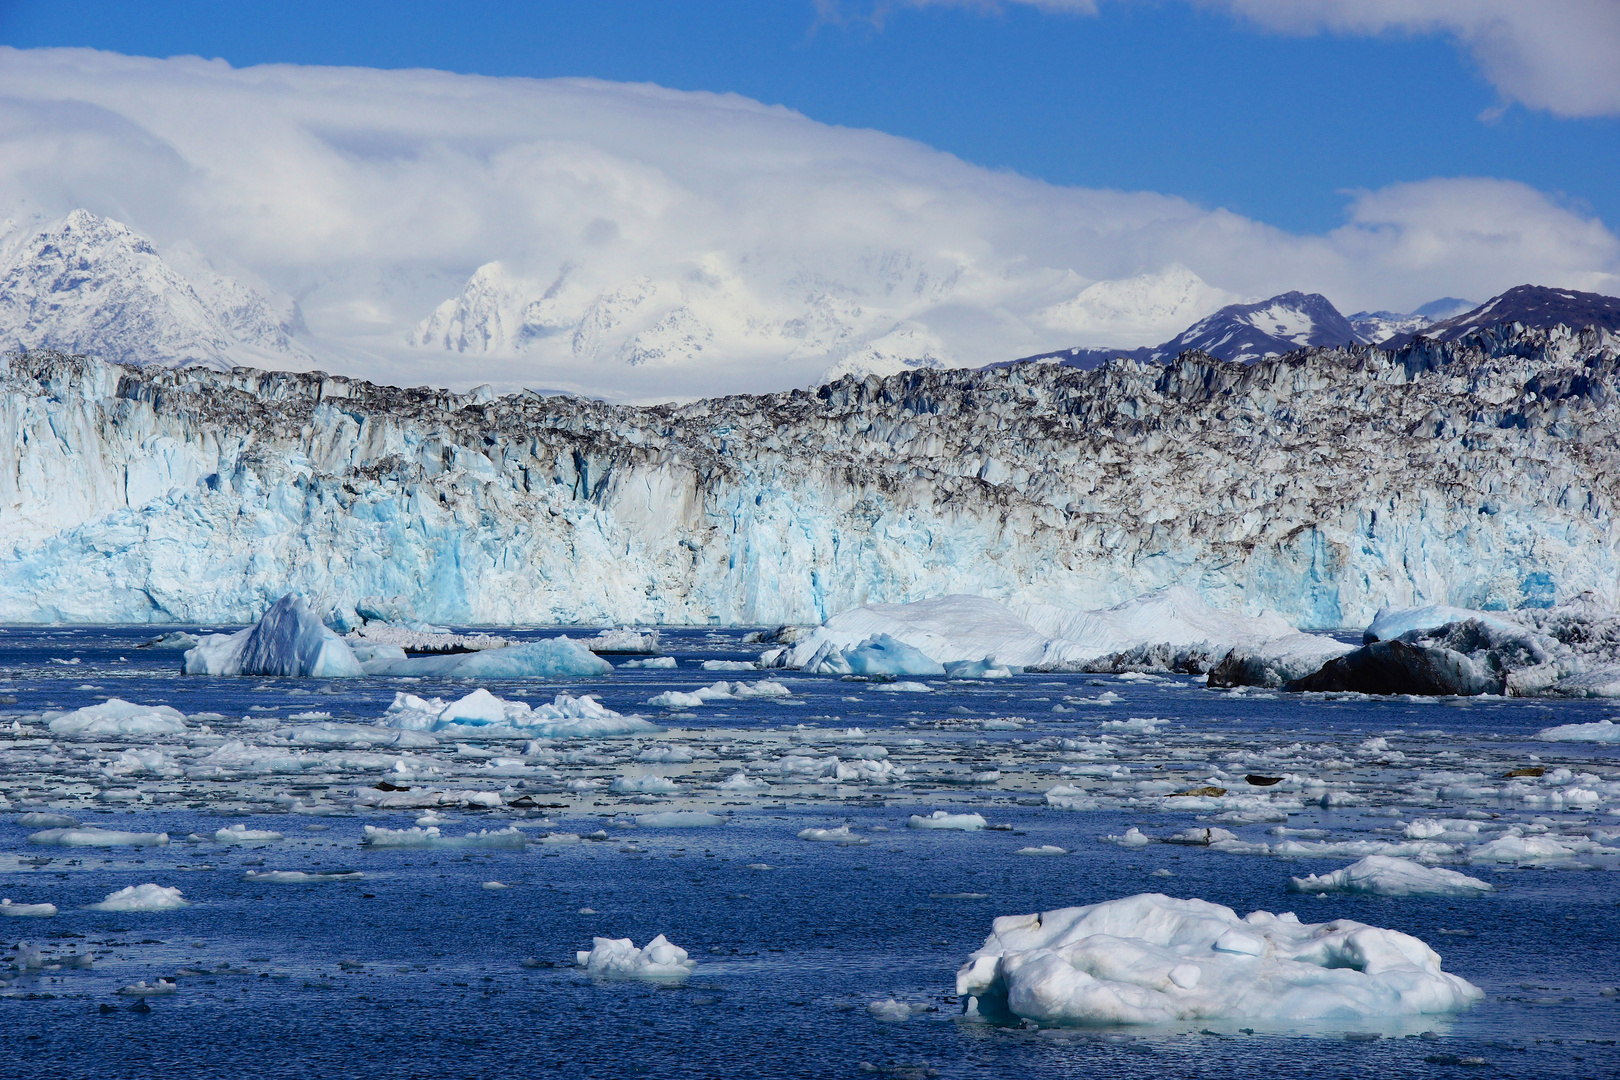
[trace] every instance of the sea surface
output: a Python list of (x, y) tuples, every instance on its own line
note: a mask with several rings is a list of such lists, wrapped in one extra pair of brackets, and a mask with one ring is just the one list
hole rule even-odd
[[(151, 628), (8, 628), (0, 642), (0, 896), (59, 907), (54, 918), (0, 918), (0, 1077), (39, 1077), (1260, 1077), (1620, 1076), (1620, 838), (1620, 746), (1536, 741), (1540, 729), (1616, 717), (1609, 702), (1377, 699), (1211, 691), (1190, 676), (1038, 674), (965, 682), (923, 678), (927, 692), (793, 672), (702, 670), (702, 661), (751, 661), (761, 650), (738, 630), (664, 630), (676, 670), (625, 670), (594, 680), (316, 680), (182, 677), (179, 652), (140, 648)], [(965, 1018), (953, 976), (999, 916), (1105, 901), (1145, 891), (1397, 929), (1421, 937), (1487, 996), (1461, 1016), (1303, 1031), (1263, 1024), (1045, 1030)], [(399, 691), (452, 700), (476, 688), (535, 704), (582, 693), (666, 728), (662, 734), (549, 742), (458, 733), (427, 749), (298, 743), (298, 730), (315, 723), (375, 725)], [(1342, 868), (1356, 856), (1272, 853), (1279, 844), (1400, 843), (1411, 821), (1475, 822), (1477, 843), (1457, 842), (1448, 864), (1497, 886), (1481, 899), (1322, 897), (1286, 892), (1290, 877)], [(596, 936), (646, 940), (662, 932), (699, 962), (684, 983), (593, 982), (574, 961)], [(53, 737), (50, 716), (112, 698), (185, 712), (188, 732), (164, 736)], [(17, 815), (54, 812), (109, 829), (169, 834), (167, 846), (78, 848), (32, 844)], [(534, 841), (513, 849), (362, 847), (365, 825), (408, 830), (425, 817), (450, 837), (516, 825)], [(1568, 842), (1570, 857), (1523, 864), (1470, 864), (1470, 852), (1509, 829)], [(681, 712), (647, 705), (661, 691), (778, 680), (790, 696), (725, 700)], [(189, 906), (164, 913), (85, 910), (115, 890), (145, 883), (181, 888)], [(416, 792), (495, 791), (505, 806), (372, 807), (382, 783)], [(1157, 842), (1135, 848), (1108, 841), (1134, 827), (1155, 840), (1217, 824), (1263, 854)], [(980, 812), (993, 828), (965, 832), (907, 828), (911, 814)], [(637, 817), (669, 810), (708, 810), (726, 822), (706, 829), (644, 827)], [(267, 870), (360, 871), (360, 878), (274, 885), (246, 878)], [(666, 775), (676, 793), (616, 793), (609, 780)], [(214, 834), (233, 825), (282, 834), (279, 840), (221, 845)], [(886, 761), (900, 773), (838, 779), (838, 761)], [(856, 844), (799, 841), (799, 830), (849, 825)], [(914, 1006), (911, 1020), (883, 1021), (868, 1006), (891, 999)], [(1216, 781), (1248, 801), (1174, 795)], [(139, 999), (121, 988), (173, 978), (174, 992)], [(1273, 789), (1239, 790), (1250, 771), (1288, 777)], [(715, 786), (740, 771), (766, 786), (752, 792)], [(1083, 809), (1061, 809), (1044, 793), (1067, 784)], [(17, 970), (26, 942), (40, 946), (43, 967)], [(1070, 852), (1045, 858), (1016, 853), (1043, 844)], [(1517, 782), (1501, 774), (1527, 766), (1547, 775)], [(89, 968), (51, 965), (88, 954)]]

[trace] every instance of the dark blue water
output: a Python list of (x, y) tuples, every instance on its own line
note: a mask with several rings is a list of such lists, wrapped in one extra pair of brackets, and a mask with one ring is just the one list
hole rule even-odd
[[(92, 952), (93, 969), (14, 975), (0, 993), (5, 1076), (440, 1077), (510, 1075), (705, 1077), (947, 1076), (1620, 1076), (1620, 999), (1601, 992), (1620, 983), (1620, 893), (1611, 870), (1508, 870), (1496, 876), (1501, 891), (1477, 900), (1300, 897), (1283, 892), (1288, 876), (1335, 869), (1350, 859), (1282, 861), (1161, 845), (1131, 850), (1096, 840), (1135, 825), (1159, 834), (1197, 823), (1194, 814), (1128, 809), (1076, 813), (1051, 810), (1024, 793), (928, 789), (921, 796), (868, 788), (847, 799), (743, 798), (725, 828), (676, 831), (610, 826), (611, 841), (509, 851), (365, 851), (356, 844), (363, 823), (407, 827), (416, 813), (310, 817), (273, 811), (224, 818), (200, 800), (95, 806), (74, 816), (121, 829), (206, 833), (236, 822), (285, 833), (286, 841), (259, 850), (175, 843), (163, 848), (31, 848), (25, 830), (0, 817), (0, 894), (58, 904), (54, 919), (0, 921), (6, 948), (26, 937), (57, 953)], [(965, 1022), (953, 994), (954, 971), (983, 940), (993, 916), (1104, 900), (1146, 891), (1213, 900), (1239, 910), (1294, 910), (1310, 922), (1342, 916), (1417, 934), (1488, 994), (1482, 1005), (1422, 1037), (1108, 1031), (1050, 1032)], [(941, 687), (932, 695), (880, 694), (834, 678), (786, 675), (801, 703), (735, 702), (672, 719), (642, 704), (654, 693), (754, 675), (686, 668), (565, 683), (480, 683), (498, 695), (538, 702), (559, 691), (597, 693), (608, 706), (691, 728), (860, 727), (870, 733), (917, 732), (936, 757), (984, 758), (1007, 746), (1028, 762), (1036, 738), (1095, 734), (1097, 717), (1157, 716), (1175, 721), (1175, 762), (1208, 733), (1235, 745), (1329, 742), (1351, 746), (1371, 733), (1444, 731), (1456, 753), (1506, 759), (1530, 754), (1612, 774), (1614, 750), (1530, 740), (1539, 728), (1613, 715), (1603, 704), (1355, 702), (1220, 695), (1181, 679), (1147, 682), (1070, 674)], [(235, 716), (322, 709), (338, 720), (374, 721), (401, 687), (398, 682), (179, 678), (177, 654), (136, 650), (141, 630), (9, 630), (0, 640), (0, 718), (93, 704), (109, 696)], [(701, 962), (685, 985), (593, 984), (571, 962), (595, 935), (645, 940), (662, 932)], [(148, 881), (181, 886), (192, 905), (177, 912), (112, 914), (81, 910), (116, 888)], [(903, 828), (918, 807), (972, 808), (1013, 831), (943, 833)], [(683, 632), (667, 635), (682, 661), (752, 656), (736, 632)], [(0, 744), (0, 790), (41, 792), (53, 767)], [(361, 881), (272, 886), (242, 880), (262, 860), (268, 869), (361, 869)], [(845, 848), (794, 840), (798, 829), (850, 821), (871, 844)], [(178, 973), (179, 991), (135, 1013), (117, 988)], [(589, 832), (615, 811), (578, 800), (552, 815), (559, 829)], [(937, 1007), (902, 1024), (879, 1023), (865, 1007), (887, 997)], [(1051, 714), (1051, 704), (1110, 690), (1124, 699), (1108, 709)], [(1045, 843), (1073, 850), (1068, 858), (1016, 857), (1016, 848)], [(457, 697), (472, 684), (420, 682), (410, 692)], [(1023, 716), (1020, 730), (971, 728), (973, 718)], [(1310, 810), (1288, 824), (1336, 827), (1335, 810)], [(498, 828), (506, 819), (459, 814), (458, 824)]]

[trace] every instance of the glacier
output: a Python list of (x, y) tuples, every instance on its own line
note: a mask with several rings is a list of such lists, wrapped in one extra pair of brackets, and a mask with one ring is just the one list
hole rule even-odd
[(815, 624), (859, 606), (975, 593), (1028, 613), (1038, 605), (1092, 612), (1168, 586), (1186, 586), (1212, 607), (1253, 617), (1269, 610), (1294, 627), (1365, 626), (1380, 609), (1442, 604), (1487, 611), (1548, 607), (1591, 589), (1612, 610), (1620, 574), (1611, 504), (1619, 462), (1620, 341), (1607, 331), (1506, 325), (1443, 343), (1419, 340), (1392, 353), (1365, 346), (1311, 348), (1246, 366), (1191, 353), (1164, 367), (1119, 360), (1094, 372), (1044, 365), (848, 378), (815, 389), (640, 408), (564, 396), (402, 389), (316, 373), (136, 368), (52, 352), (17, 353), (0, 361), (0, 508), (0, 622), (252, 623), (288, 592), (300, 592), (330, 625), (360, 625), (356, 608), (401, 610), (434, 625)]

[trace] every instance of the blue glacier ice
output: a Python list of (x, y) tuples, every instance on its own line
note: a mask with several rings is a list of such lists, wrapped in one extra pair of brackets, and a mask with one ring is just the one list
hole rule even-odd
[(274, 603), (255, 625), (231, 635), (209, 635), (184, 654), (184, 672), (193, 675), (247, 675), (331, 678), (360, 676), (365, 673), (345, 641), (322, 623), (303, 596), (288, 594)]
[(555, 638), (469, 653), (399, 658), (384, 655), (363, 665), (366, 674), (388, 676), (472, 678), (554, 678), (593, 677), (611, 674), (613, 666), (578, 642), (563, 636)]

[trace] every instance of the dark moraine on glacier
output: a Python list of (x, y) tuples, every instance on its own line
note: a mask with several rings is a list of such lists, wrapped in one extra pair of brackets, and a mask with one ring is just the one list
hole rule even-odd
[(0, 360), (0, 439), (11, 458), (0, 479), (7, 525), (0, 550), (0, 622), (250, 621), (292, 589), (341, 618), (363, 603), (438, 623), (810, 624), (857, 605), (963, 592), (1095, 609), (1171, 583), (1195, 587), (1211, 605), (1252, 614), (1268, 609), (1303, 627), (1365, 626), (1379, 607), (1439, 602), (1484, 609), (1547, 605), (1620, 578), (1612, 519), (1620, 461), (1616, 338), (1606, 331), (1507, 327), (1440, 344), (1419, 340), (1391, 354), (1368, 347), (1313, 349), (1244, 366), (1190, 353), (1165, 368), (1122, 361), (1091, 372), (1041, 365), (844, 380), (813, 390), (638, 409), (564, 397), (402, 390), (332, 377), (240, 370), (131, 370), (81, 358), (39, 353)]

